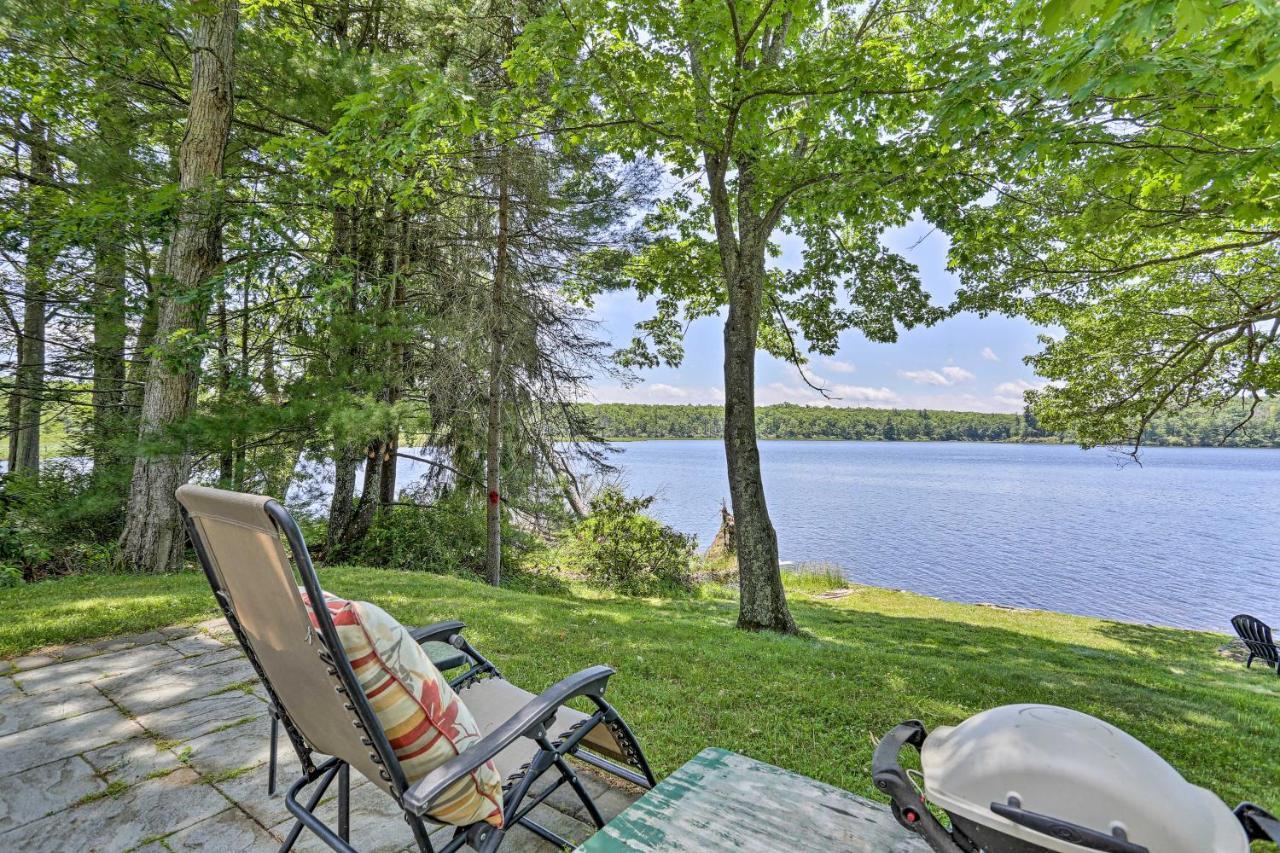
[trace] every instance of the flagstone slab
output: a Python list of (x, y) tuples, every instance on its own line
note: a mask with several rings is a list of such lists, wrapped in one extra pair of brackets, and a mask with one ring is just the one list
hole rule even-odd
[(214, 788), (201, 782), (197, 774), (187, 768), (164, 777), (140, 783), (115, 796), (108, 796), (61, 811), (47, 817), (0, 834), (0, 850), (20, 850), (24, 853), (60, 853), (71, 850), (123, 851), (133, 848), (143, 841), (169, 835), (226, 810), (230, 804)]
[(139, 737), (86, 752), (83, 756), (95, 770), (109, 781), (130, 784), (149, 778), (160, 776), (179, 769), (183, 766), (169, 749), (162, 748), (154, 738)]
[(250, 720), (267, 715), (267, 706), (255, 696), (234, 690), (173, 705), (136, 716), (138, 723), (161, 739), (189, 742), (243, 720)]
[(162, 644), (153, 644), (107, 654), (98, 655), (64, 663), (58, 663), (19, 673), (15, 678), (24, 691), (33, 694), (53, 689), (63, 689), (66, 685), (98, 680), (113, 675), (159, 667), (181, 659), (180, 653)]
[(72, 756), (9, 776), (0, 777), (0, 833), (39, 819), (55, 811), (65, 809), (86, 796), (105, 789), (107, 783), (95, 774), (93, 768), (79, 756)]
[(186, 656), (195, 656), (226, 649), (227, 645), (215, 637), (208, 634), (196, 633), (189, 635), (167, 640), (166, 644)]
[(248, 771), (227, 779), (214, 782), (215, 786), (226, 796), (235, 802), (264, 827), (271, 827), (292, 818), (285, 804), (285, 792), (302, 774), (301, 767), (291, 747), (282, 742), (277, 771), (277, 785), (275, 795), (267, 794), (268, 767), (266, 763), (259, 764)]
[(143, 734), (141, 727), (114, 708), (105, 708), (0, 737), (0, 775), (13, 773)]
[[(178, 750), (183, 753), (184, 760), (202, 774), (213, 775), (256, 766), (267, 761), (269, 756), (269, 719), (264, 716), (251, 722), (215, 732), (185, 742)], [(280, 746), (281, 756), (289, 748), (282, 734)]]
[(71, 684), (66, 689), (29, 696), (16, 693), (8, 694), (0, 698), (0, 736), (11, 734), (20, 730), (42, 725), (69, 717), (110, 706), (111, 702), (90, 684)]
[(243, 685), (250, 689), (256, 677), (244, 656), (233, 653), (229, 655), (219, 654), (184, 659), (179, 663), (156, 670), (145, 670), (105, 679), (93, 684), (131, 714), (141, 715), (210, 696)]
[(59, 662), (57, 658), (49, 654), (38, 653), (23, 656), (12, 660), (10, 663), (13, 670), (19, 672), (23, 672), (45, 667)]
[(166, 838), (164, 842), (170, 851), (209, 851), (213, 853), (268, 853), (277, 849), (280, 843), (238, 808), (232, 807)]
[(0, 700), (12, 695), (20, 694), (13, 679), (7, 676), (0, 676)]

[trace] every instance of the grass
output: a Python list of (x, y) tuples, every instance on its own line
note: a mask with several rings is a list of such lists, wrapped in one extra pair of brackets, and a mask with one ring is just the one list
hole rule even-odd
[[(492, 589), (457, 578), (346, 567), (321, 570), (323, 583), (336, 593), (377, 602), (408, 625), (460, 617), (473, 643), (496, 660), (507, 676), (535, 692), (583, 666), (604, 662), (618, 669), (608, 694), (638, 731), (659, 776), (669, 773), (708, 744), (733, 749), (862, 794), (872, 795), (868, 769), (873, 739), (904, 719), (920, 718), (931, 727), (954, 723), (985, 708), (1016, 701), (1067, 705), (1111, 721), (1148, 743), (1192, 781), (1212, 789), (1231, 805), (1246, 798), (1280, 810), (1280, 678), (1259, 668), (1249, 670), (1216, 654), (1221, 635), (951, 603), (890, 590), (855, 586), (843, 597), (817, 598), (827, 581), (788, 578), (794, 615), (808, 635), (794, 638), (735, 631), (736, 602), (712, 589), (687, 599), (624, 599), (573, 585), (557, 596)], [(104, 576), (52, 580), (0, 592), (0, 652), (11, 656), (43, 645), (148, 629), (217, 615), (201, 574), (195, 572), (160, 577)]]

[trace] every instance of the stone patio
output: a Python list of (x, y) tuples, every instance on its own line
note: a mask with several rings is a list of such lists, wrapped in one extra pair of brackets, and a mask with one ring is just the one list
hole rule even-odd
[[(222, 619), (195, 626), (165, 629), (142, 635), (56, 649), (0, 663), (0, 850), (45, 851), (274, 851), (293, 824), (283, 801), (283, 790), (301, 771), (285, 738), (281, 738), (280, 786), (275, 797), (266, 795), (269, 725), (265, 695)], [(409, 848), (413, 837), (391, 798), (353, 772), (351, 799), (352, 842), (363, 851), (397, 851)], [(533, 812), (537, 820), (578, 844), (593, 833), (580, 804), (562, 788)], [(637, 792), (611, 787), (601, 777), (584, 772), (583, 777), (607, 820), (633, 802)], [(503, 846), (504, 853), (556, 850), (525, 830), (516, 828)], [(328, 849), (305, 831), (294, 849), (306, 851)], [(321, 813), (336, 825), (336, 790)], [(437, 840), (450, 837), (451, 829), (442, 829)]]

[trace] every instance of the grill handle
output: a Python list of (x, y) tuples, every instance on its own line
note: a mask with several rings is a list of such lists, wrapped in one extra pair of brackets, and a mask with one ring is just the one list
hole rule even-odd
[(1022, 826), (1055, 838), (1092, 850), (1104, 851), (1108, 853), (1150, 853), (1147, 847), (1135, 844), (1114, 835), (1107, 834), (1054, 817), (1026, 810), (1016, 806), (993, 802), (989, 805), (992, 812)]
[(966, 853), (966, 849), (945, 829), (927, 808), (923, 797), (899, 764), (898, 757), (903, 747), (910, 745), (919, 750), (928, 734), (922, 722), (911, 720), (898, 725), (881, 739), (874, 752), (872, 762), (872, 777), (877, 789), (890, 797), (893, 815), (903, 827), (923, 837), (935, 853)]

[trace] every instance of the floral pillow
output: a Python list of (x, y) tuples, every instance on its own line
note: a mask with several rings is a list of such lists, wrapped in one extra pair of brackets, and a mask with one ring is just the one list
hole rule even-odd
[[(325, 601), (348, 659), (411, 784), (479, 741), (482, 735), (471, 713), (408, 631), (381, 608), (369, 603), (344, 600), (325, 592)], [(432, 818), (452, 825), (466, 825), (483, 820), (498, 828), (503, 825), (501, 776), (491, 760), (446, 791), (434, 804), (429, 813)], [(303, 590), (303, 602), (311, 609), (307, 594)]]

